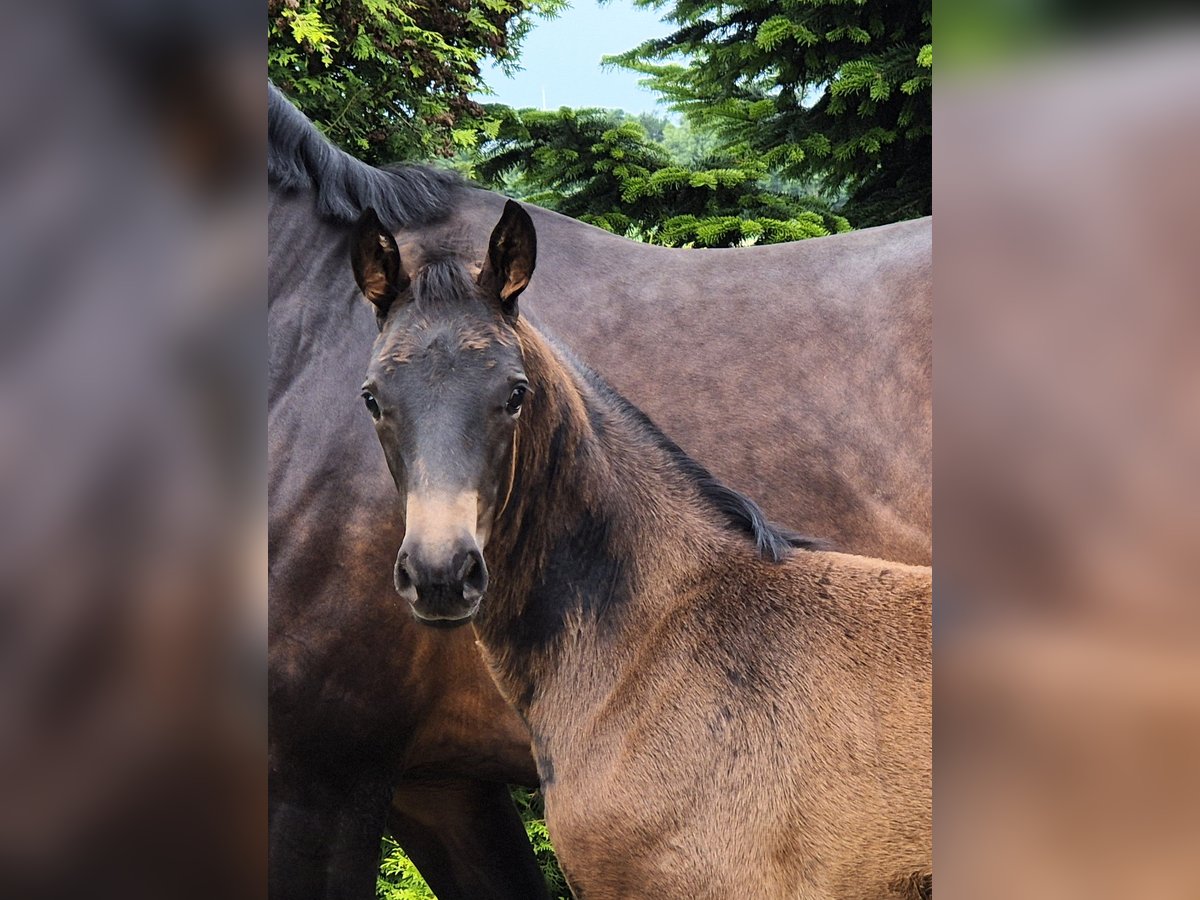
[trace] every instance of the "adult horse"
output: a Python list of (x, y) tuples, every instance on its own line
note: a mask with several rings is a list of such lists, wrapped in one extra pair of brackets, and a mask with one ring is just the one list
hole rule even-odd
[[(416, 628), (386, 575), (401, 540), (400, 514), (376, 440), (353, 403), (377, 325), (347, 269), (349, 224), (371, 205), (407, 250), (438, 244), (451, 234), (482, 251), (505, 198), (464, 186), (447, 173), (423, 167), (376, 170), (335, 149), (272, 87), (269, 104), (269, 419), (270, 633), (269, 656), (271, 884), (275, 897), (370, 896), (384, 819), (442, 899), (538, 896), (540, 878), (504, 784), (537, 782), (526, 726), (500, 698), (469, 635)], [(544, 248), (528, 299), (541, 318), (719, 477), (762, 499), (768, 514), (848, 550), (915, 563), (930, 561), (931, 229), (927, 220), (780, 246), (705, 252), (669, 250), (638, 244), (543, 210), (533, 210)]]
[(497, 685), (530, 726), (551, 834), (575, 895), (600, 900), (652, 895), (663, 900), (714, 900), (747, 891), (763, 900), (919, 897), (932, 874), (932, 571), (829, 552), (794, 552), (749, 500), (717, 482), (603, 381), (521, 316), (518, 300), (535, 271), (537, 234), (522, 206), (509, 200), (478, 270), (449, 248), (405, 257), (371, 209), (364, 214), (351, 241), (356, 280), (382, 322), (366, 367), (363, 395), (402, 505), (406, 531), (394, 565), (394, 586), (420, 622), (450, 628), (472, 622)]

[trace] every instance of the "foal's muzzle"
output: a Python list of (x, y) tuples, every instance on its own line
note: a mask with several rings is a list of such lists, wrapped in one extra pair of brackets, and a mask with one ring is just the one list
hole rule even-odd
[(423, 623), (436, 626), (449, 627), (468, 623), (477, 611), (487, 586), (488, 576), (482, 553), (473, 538), (465, 535), (450, 546), (439, 548), (426, 548), (406, 540), (399, 550), (394, 571), (394, 581), (398, 593), (408, 601), (415, 617)]

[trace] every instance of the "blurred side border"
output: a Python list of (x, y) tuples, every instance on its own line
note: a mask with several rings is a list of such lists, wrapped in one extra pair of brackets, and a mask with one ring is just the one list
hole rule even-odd
[(265, 895), (265, 259), (265, 97), (262, 11), (237, 2), (99, 2), (26, 4), (6, 11), (0, 46), (0, 268), (5, 286), (0, 302), (0, 893), (8, 897), (253, 897)]
[(1200, 897), (1200, 768), (1200, 663), (1195, 563), (1200, 557), (1200, 172), (1200, 21), (1180, 5), (943, 3), (934, 12), (940, 63), (935, 86), (935, 661), (935, 833), (937, 884), (948, 897)]

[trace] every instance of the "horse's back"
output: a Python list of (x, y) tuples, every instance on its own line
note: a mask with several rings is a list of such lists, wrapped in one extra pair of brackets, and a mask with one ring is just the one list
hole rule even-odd
[(932, 558), (932, 260), (929, 219), (783, 245), (725, 250), (670, 250), (579, 232), (598, 246), (580, 244), (575, 226), (554, 220), (556, 228), (542, 238), (546, 252), (522, 305), (726, 483), (758, 499), (769, 516), (801, 532), (828, 537), (837, 547), (882, 558), (927, 564)]

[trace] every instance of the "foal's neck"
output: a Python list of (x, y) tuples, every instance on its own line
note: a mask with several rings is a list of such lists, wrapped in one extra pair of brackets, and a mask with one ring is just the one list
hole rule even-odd
[(730, 545), (750, 555), (753, 547), (720, 527), (689, 477), (636, 418), (636, 414), (574, 362), (558, 354), (527, 325), (520, 333), (532, 394), (518, 429), (513, 487), (487, 550), (491, 586), (476, 625), (501, 688), (521, 713), (526, 715), (542, 688), (567, 678), (600, 699), (676, 603), (673, 585), (702, 579), (706, 566)]

